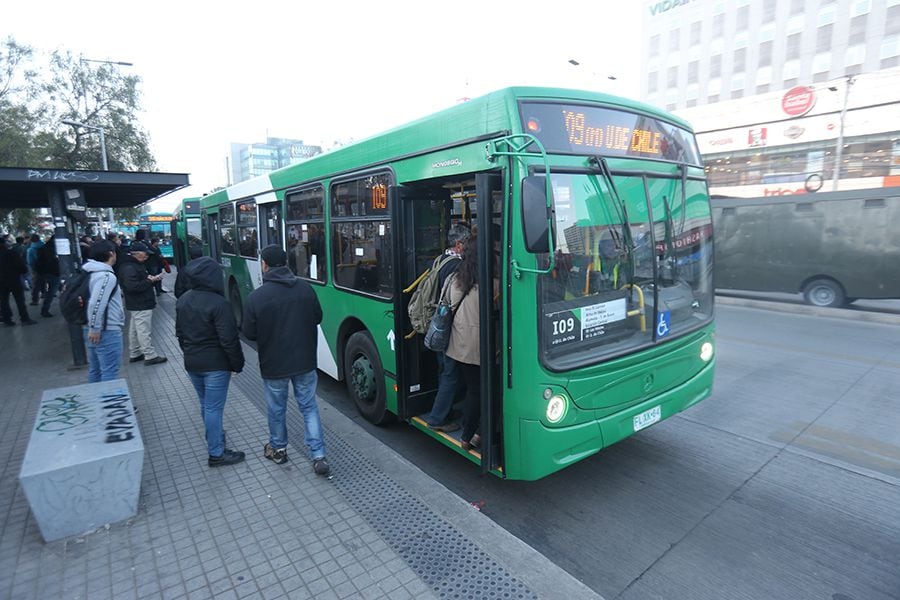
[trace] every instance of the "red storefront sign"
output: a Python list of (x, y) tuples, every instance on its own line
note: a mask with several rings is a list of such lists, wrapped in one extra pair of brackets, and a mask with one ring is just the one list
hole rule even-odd
[(806, 114), (813, 108), (816, 98), (814, 88), (806, 86), (796, 86), (785, 93), (782, 99), (782, 109), (788, 116), (801, 116)]

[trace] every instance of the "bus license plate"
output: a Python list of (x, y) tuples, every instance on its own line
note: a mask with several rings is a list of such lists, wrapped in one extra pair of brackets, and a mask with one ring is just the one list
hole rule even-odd
[(636, 432), (649, 426), (659, 421), (661, 417), (661, 406), (657, 406), (633, 417), (633, 421), (634, 431)]

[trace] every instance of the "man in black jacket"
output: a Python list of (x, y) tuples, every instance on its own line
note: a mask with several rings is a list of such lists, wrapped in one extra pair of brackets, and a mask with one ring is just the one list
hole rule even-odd
[(134, 363), (143, 360), (146, 366), (167, 362), (167, 358), (157, 354), (152, 342), (152, 320), (153, 310), (156, 304), (154, 286), (156, 280), (161, 280), (162, 276), (151, 276), (146, 269), (145, 263), (149, 255), (149, 249), (143, 242), (134, 242), (131, 246), (131, 252), (124, 257), (123, 263), (119, 268), (118, 274), (123, 292), (125, 307), (129, 317), (129, 348), (130, 362)]
[(326, 456), (319, 413), (316, 401), (318, 326), (322, 319), (322, 311), (315, 292), (307, 282), (294, 276), (288, 267), (286, 253), (278, 245), (269, 245), (260, 253), (263, 285), (249, 295), (244, 311), (242, 329), (247, 338), (258, 341), (259, 364), (268, 408), (269, 442), (264, 445), (264, 456), (280, 465), (288, 460), (286, 450), (288, 441), (285, 417), (289, 387), (293, 386), (294, 394), (305, 423), (305, 441), (316, 474), (328, 475), (330, 471)]
[(9, 296), (12, 295), (17, 307), (22, 325), (32, 325), (37, 322), (32, 320), (28, 313), (21, 281), (22, 275), (27, 273), (27, 267), (21, 256), (7, 246), (4, 239), (0, 239), (0, 320), (8, 326), (13, 326), (12, 313), (9, 302)]
[(230, 306), (224, 297), (224, 287), (222, 267), (210, 257), (201, 257), (188, 264), (184, 270), (190, 277), (191, 288), (178, 298), (176, 305), (176, 336), (184, 355), (184, 366), (199, 396), (208, 447), (208, 466), (213, 467), (234, 464), (244, 460), (245, 453), (226, 448), (223, 427), (223, 413), (232, 371), (238, 374), (243, 368), (244, 360), (236, 324)]

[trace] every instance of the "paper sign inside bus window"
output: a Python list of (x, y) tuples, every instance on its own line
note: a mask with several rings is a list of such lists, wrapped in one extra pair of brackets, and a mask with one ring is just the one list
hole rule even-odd
[(604, 335), (607, 331), (606, 326), (611, 323), (625, 320), (627, 307), (625, 298), (548, 313), (544, 314), (544, 330), (549, 339), (549, 345), (554, 346), (594, 339)]

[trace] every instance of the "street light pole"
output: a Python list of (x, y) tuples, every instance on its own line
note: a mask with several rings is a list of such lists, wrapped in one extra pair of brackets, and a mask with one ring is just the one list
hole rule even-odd
[[(840, 114), (839, 133), (837, 141), (836, 154), (833, 178), (833, 191), (837, 191), (840, 174), (842, 154), (844, 134), (845, 118), (847, 112), (850, 89), (856, 79), (851, 75), (847, 75), (846, 80), (845, 91), (842, 109)], [(833, 88), (828, 88), (835, 91), (837, 90)]]
[(82, 128), (91, 131), (95, 131), (99, 133), (101, 152), (101, 160), (102, 170), (108, 171), (108, 166), (105, 142), (105, 129), (102, 127), (89, 125), (71, 120), (61, 120), (61, 123), (71, 126), (77, 129)]
[[(578, 60), (574, 59), (569, 59), (567, 62), (573, 66), (578, 67), (582, 65)], [(610, 81), (616, 81), (617, 77), (614, 75), (606, 75), (606, 79)], [(597, 78), (597, 73), (592, 71), (591, 74), (592, 77)]]

